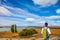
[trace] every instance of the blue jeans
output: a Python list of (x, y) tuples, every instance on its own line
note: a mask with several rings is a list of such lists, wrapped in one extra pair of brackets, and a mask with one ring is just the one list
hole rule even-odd
[(49, 40), (49, 35), (48, 37), (43, 40)]

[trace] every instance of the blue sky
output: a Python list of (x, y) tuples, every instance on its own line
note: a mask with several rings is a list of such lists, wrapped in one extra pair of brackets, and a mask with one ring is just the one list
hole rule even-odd
[(9, 26), (13, 24), (16, 24), (18, 26), (44, 26), (45, 21), (46, 22), (50, 25), (48, 26), (60, 26), (60, 0), (0, 0), (0, 26)]

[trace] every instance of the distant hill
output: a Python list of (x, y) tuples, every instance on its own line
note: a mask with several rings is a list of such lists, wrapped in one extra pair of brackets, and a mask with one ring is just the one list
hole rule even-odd
[(0, 26), (0, 28), (3, 28), (3, 26)]
[(0, 26), (0, 28), (10, 28), (12, 26)]
[[(16, 26), (19, 28), (42, 28), (44, 26)], [(48, 26), (49, 28), (60, 29), (60, 26)], [(11, 28), (11, 26), (0, 26), (0, 28)]]

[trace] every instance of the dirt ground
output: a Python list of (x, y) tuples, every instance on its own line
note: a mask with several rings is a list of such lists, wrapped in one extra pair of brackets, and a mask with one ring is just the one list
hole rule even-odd
[[(34, 40), (31, 38), (0, 38), (0, 40)], [(51, 38), (48, 40), (60, 40), (60, 38)], [(45, 40), (42, 38), (38, 38), (36, 39), (35, 37), (35, 40)]]

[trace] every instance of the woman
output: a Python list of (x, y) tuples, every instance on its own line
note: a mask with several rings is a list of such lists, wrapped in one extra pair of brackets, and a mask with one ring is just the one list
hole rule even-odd
[(41, 33), (43, 38), (45, 39), (43, 40), (49, 40), (49, 36), (51, 33), (49, 28), (48, 27), (48, 23), (45, 23), (44, 29), (43, 27)]

